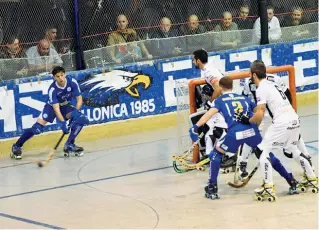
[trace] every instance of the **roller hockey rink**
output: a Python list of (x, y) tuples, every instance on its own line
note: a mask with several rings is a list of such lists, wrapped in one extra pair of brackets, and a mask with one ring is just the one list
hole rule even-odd
[[(220, 174), (219, 181), (220, 200), (209, 200), (204, 197), (204, 190), (208, 177), (208, 171), (201, 172), (196, 170), (180, 174), (176, 173), (172, 167), (172, 154), (176, 154), (176, 127), (166, 129), (83, 143), (77, 143), (85, 148), (85, 153), (83, 157), (74, 157), (64, 158), (61, 146), (53, 159), (46, 167), (38, 168), (34, 161), (46, 158), (50, 148), (43, 151), (25, 152), (21, 161), (12, 160), (7, 156), (1, 156), (0, 165), (0, 227), (5, 229), (12, 228), (28, 229), (43, 228), (87, 228), (194, 228), (267, 228), (318, 229), (318, 194), (314, 194), (310, 191), (296, 195), (287, 195), (288, 183), (275, 172), (273, 173), (276, 190), (277, 201), (273, 203), (255, 201), (253, 197), (253, 190), (261, 185), (261, 178), (259, 170), (244, 188), (235, 189), (228, 186), (226, 182), (233, 181), (234, 174)], [(298, 112), (301, 117), (301, 125), (302, 134), (318, 175), (318, 115), (317, 106), (299, 108)], [(287, 159), (283, 154), (275, 154), (288, 169), (292, 171), (297, 180), (302, 178), (301, 169), (295, 161)], [(252, 155), (249, 159), (248, 169), (249, 173), (257, 163), (256, 157)]]

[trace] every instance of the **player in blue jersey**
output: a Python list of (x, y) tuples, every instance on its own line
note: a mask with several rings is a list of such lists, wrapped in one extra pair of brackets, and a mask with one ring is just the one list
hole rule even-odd
[[(252, 115), (256, 105), (248, 98), (240, 94), (232, 93), (232, 79), (228, 77), (224, 77), (218, 82), (222, 92), (222, 95), (215, 100), (210, 110), (189, 130), (191, 139), (194, 141), (198, 140), (198, 134), (197, 132), (198, 128), (205, 124), (211, 117), (217, 113), (221, 113), (225, 119), (228, 126), (228, 132), (223, 134), (218, 141), (212, 152), (210, 154), (210, 176), (208, 184), (205, 188), (206, 198), (215, 199), (219, 198), (217, 183), (218, 174), (222, 157), (225, 152), (237, 152), (240, 145), (246, 144), (255, 149), (255, 153), (258, 159), (262, 151), (256, 146), (263, 141), (256, 124), (243, 124), (236, 121), (235, 113), (240, 113)], [(291, 173), (288, 173), (279, 160), (271, 152), (270, 157), (270, 161), (266, 162), (266, 164), (271, 164), (273, 167), (281, 176), (285, 178), (293, 190), (297, 193), (297, 187), (296, 189), (297, 182), (293, 177)]]
[[(83, 156), (83, 148), (75, 145), (75, 139), (83, 128), (83, 126), (88, 124), (88, 120), (86, 116), (79, 111), (82, 105), (82, 98), (80, 89), (77, 81), (73, 78), (66, 76), (64, 68), (58, 66), (51, 71), (54, 78), (54, 82), (50, 86), (48, 90), (48, 99), (41, 114), (38, 118), (36, 123), (30, 128), (25, 130), (21, 137), (18, 140), (12, 147), (11, 157), (17, 159), (21, 159), (22, 151), (22, 145), (35, 135), (42, 133), (44, 127), (48, 122), (52, 123), (56, 117), (60, 125), (62, 130), (65, 134), (69, 133), (69, 127), (70, 125), (71, 131), (67, 141), (64, 147), (65, 156), (69, 156), (69, 153), (73, 153), (77, 156)], [(70, 101), (74, 98), (76, 98), (76, 106), (74, 107)], [(67, 123), (67, 120), (70, 120), (69, 125)]]

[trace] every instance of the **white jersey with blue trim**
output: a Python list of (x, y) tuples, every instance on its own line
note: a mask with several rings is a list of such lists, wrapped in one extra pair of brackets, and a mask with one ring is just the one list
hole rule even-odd
[(212, 65), (211, 63), (206, 63), (201, 71), (201, 77), (204, 78), (205, 78), (206, 83), (210, 85), (214, 88), (213, 85), (215, 82), (220, 80), (224, 76), (220, 70)]
[(55, 104), (59, 104), (62, 106), (67, 104), (74, 98), (81, 95), (81, 91), (78, 83), (74, 78), (67, 76), (66, 78), (66, 82), (64, 87), (59, 86), (57, 82), (55, 81), (51, 84), (48, 90), (48, 97), (47, 104), (51, 105)]

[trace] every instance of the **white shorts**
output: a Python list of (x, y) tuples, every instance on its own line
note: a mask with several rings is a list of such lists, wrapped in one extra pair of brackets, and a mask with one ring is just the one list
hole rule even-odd
[(268, 128), (262, 141), (260, 144), (261, 149), (262, 148), (275, 149), (285, 149), (289, 150), (294, 149), (297, 145), (299, 137), (300, 131), (300, 123), (299, 119), (296, 119), (288, 121), (282, 122), (284, 121), (278, 121), (275, 123), (271, 124), (269, 128)]

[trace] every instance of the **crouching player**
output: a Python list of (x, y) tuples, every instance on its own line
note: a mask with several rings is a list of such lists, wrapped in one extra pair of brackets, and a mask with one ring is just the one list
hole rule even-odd
[[(205, 189), (206, 198), (215, 199), (219, 198), (217, 182), (218, 173), (219, 173), (220, 164), (222, 157), (225, 152), (236, 152), (239, 146), (244, 144), (257, 149), (256, 152), (259, 153), (263, 152), (256, 147), (262, 140), (260, 133), (259, 133), (257, 125), (253, 124), (244, 124), (237, 122), (234, 114), (237, 112), (247, 113), (252, 115), (253, 111), (256, 106), (253, 102), (243, 95), (232, 93), (232, 79), (228, 77), (224, 77), (220, 80), (219, 84), (222, 91), (222, 96), (221, 96), (215, 100), (210, 110), (189, 130), (191, 138), (195, 142), (198, 138), (198, 134), (197, 132), (198, 128), (205, 124), (212, 116), (219, 112), (223, 115), (228, 126), (228, 132), (223, 134), (210, 154), (210, 166), (209, 181)], [(272, 154), (270, 154), (270, 161), (274, 169), (294, 187), (295, 191), (297, 183), (292, 176), (291, 173), (288, 173), (279, 160)], [(290, 182), (294, 181), (294, 183)]]
[[(83, 126), (88, 124), (88, 120), (86, 116), (79, 111), (82, 105), (82, 98), (80, 89), (77, 82), (74, 78), (66, 77), (64, 68), (60, 67), (56, 67), (52, 70), (52, 74), (54, 77), (54, 82), (50, 86), (48, 90), (48, 100), (45, 105), (43, 110), (36, 122), (31, 128), (25, 130), (21, 137), (18, 140), (12, 147), (12, 153), (10, 154), (11, 158), (21, 159), (22, 151), (22, 145), (35, 135), (42, 133), (45, 125), (49, 122), (52, 123), (56, 117), (60, 123), (62, 131), (66, 134), (69, 133), (69, 128), (67, 124), (67, 120), (70, 120), (69, 125), (71, 127), (71, 131), (67, 141), (64, 147), (65, 156), (69, 156), (70, 153), (73, 153), (77, 156), (83, 156), (83, 148), (75, 145), (75, 139), (83, 128)], [(75, 97), (77, 102), (75, 107), (69, 102)]]

